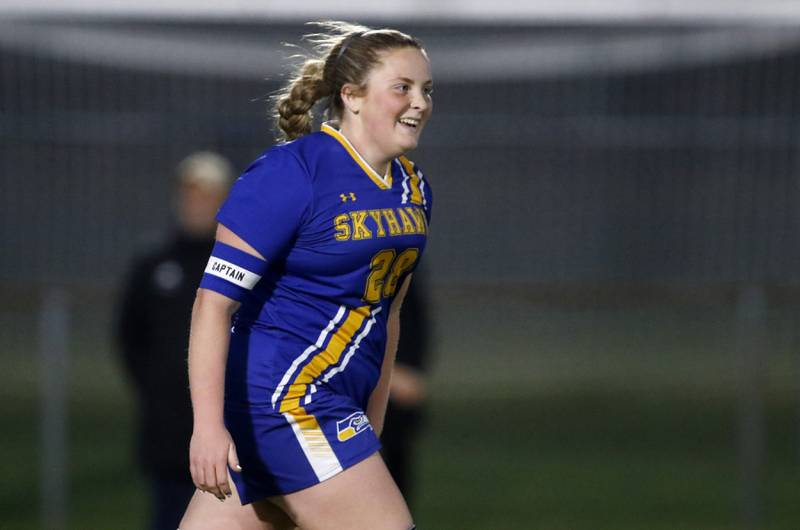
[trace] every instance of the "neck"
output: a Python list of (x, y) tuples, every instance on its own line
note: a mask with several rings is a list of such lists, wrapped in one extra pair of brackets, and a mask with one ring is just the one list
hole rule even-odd
[(375, 172), (382, 176), (387, 173), (388, 166), (393, 157), (387, 157), (383, 154), (380, 154), (379, 151), (373, 143), (369, 141), (370, 136), (360, 123), (354, 122), (342, 123), (339, 130)]

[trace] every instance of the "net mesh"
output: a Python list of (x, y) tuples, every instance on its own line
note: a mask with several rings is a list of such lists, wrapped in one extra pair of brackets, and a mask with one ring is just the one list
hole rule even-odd
[[(511, 80), (485, 78), (436, 81), (436, 114), (415, 157), (433, 182), (436, 201), (429, 261), (436, 270), (448, 270), (437, 281), (525, 283), (687, 281), (695, 282), (796, 281), (798, 276), (798, 193), (796, 161), (799, 45), (698, 63), (627, 69), (594, 65), (589, 72), (553, 73)], [(112, 283), (139, 242), (160, 231), (170, 219), (172, 167), (189, 151), (212, 148), (229, 156), (240, 170), (273, 141), (265, 98), (281, 81), (202, 73), (155, 71), (45, 53), (38, 48), (0, 46), (0, 130), (3, 136), (0, 241), (17, 266), (0, 269), (0, 281), (38, 280)], [(691, 56), (692, 49), (680, 49), (681, 57)]]

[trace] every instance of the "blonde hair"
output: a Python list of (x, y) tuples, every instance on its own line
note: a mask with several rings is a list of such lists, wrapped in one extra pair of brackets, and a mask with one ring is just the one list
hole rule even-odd
[(211, 188), (223, 190), (227, 190), (232, 183), (234, 170), (232, 165), (225, 157), (210, 151), (198, 151), (189, 155), (178, 164), (175, 172), (178, 183), (183, 184), (195, 184), (205, 188)]
[(280, 140), (292, 140), (311, 132), (313, 121), (312, 109), (316, 103), (324, 98), (328, 98), (328, 119), (340, 120), (344, 109), (340, 91), (343, 85), (352, 84), (363, 90), (366, 85), (366, 78), (373, 67), (380, 62), (380, 53), (388, 50), (411, 47), (423, 50), (422, 43), (415, 38), (394, 29), (373, 29), (360, 25), (337, 21), (311, 23), (323, 28), (325, 32), (309, 34), (303, 38), (313, 45), (316, 56), (308, 57), (295, 71), (290, 81), (273, 99), (273, 114), (278, 128), (282, 133)]

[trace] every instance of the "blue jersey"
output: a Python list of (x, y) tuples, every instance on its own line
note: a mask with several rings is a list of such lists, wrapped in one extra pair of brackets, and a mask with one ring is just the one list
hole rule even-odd
[[(232, 348), (232, 363), (248, 361), (247, 381), (231, 381), (227, 388), (231, 400), (257, 404), (299, 398), (320, 382), (363, 403), (377, 381), (384, 351), (386, 320), (390, 305), (405, 276), (415, 269), (425, 245), (431, 206), (430, 189), (420, 170), (404, 157), (392, 161), (388, 174), (381, 176), (371, 169), (338, 131), (325, 124), (322, 131), (270, 149), (247, 169), (234, 186), (216, 219), (264, 255), (271, 267), (234, 317), (233, 336), (259, 334), (259, 348), (245, 358)], [(243, 341), (234, 338), (232, 345), (241, 346)]]
[(345, 397), (353, 403), (353, 417), (341, 417), (334, 434), (341, 442), (359, 433), (369, 425), (362, 413), (380, 375), (386, 342), (386, 324), (390, 306), (406, 276), (415, 270), (425, 246), (431, 211), (431, 190), (421, 170), (403, 156), (392, 161), (386, 175), (377, 174), (335, 128), (324, 124), (322, 130), (270, 149), (241, 174), (216, 219), (257, 250), (268, 262), (269, 268), (235, 313), (226, 374), (226, 408), (230, 410), (263, 407), (287, 417), (320, 481), (327, 472), (325, 450), (313, 460), (308, 451), (319, 444), (321, 422), (308, 412), (317, 400), (324, 401), (332, 395)]

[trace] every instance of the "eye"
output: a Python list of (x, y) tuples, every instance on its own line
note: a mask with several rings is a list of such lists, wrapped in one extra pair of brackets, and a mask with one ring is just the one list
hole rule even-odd
[(423, 89), (424, 94), (428, 96), (430, 96), (433, 94), (434, 90), (432, 86), (428, 86)]
[(402, 84), (395, 85), (395, 89), (403, 93), (407, 93), (410, 89), (410, 85), (404, 83)]

